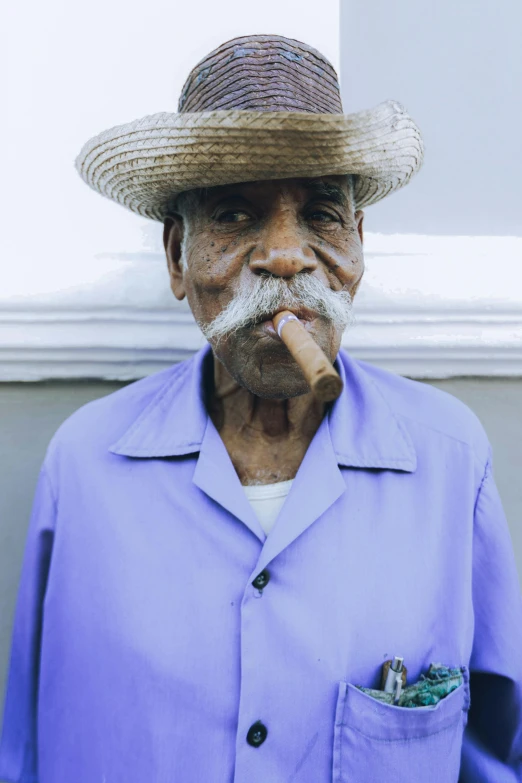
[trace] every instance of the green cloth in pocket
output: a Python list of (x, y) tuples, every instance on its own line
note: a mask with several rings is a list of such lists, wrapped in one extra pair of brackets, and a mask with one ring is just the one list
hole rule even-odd
[[(432, 663), (426, 675), (422, 675), (416, 683), (403, 689), (395, 706), (410, 707), (418, 707), (434, 705), (458, 687), (463, 684), (463, 676), (460, 668), (450, 668), (441, 664)], [(355, 686), (360, 690), (378, 700), (393, 705), (394, 703), (394, 694), (385, 692), (381, 690), (367, 688), (362, 686)]]

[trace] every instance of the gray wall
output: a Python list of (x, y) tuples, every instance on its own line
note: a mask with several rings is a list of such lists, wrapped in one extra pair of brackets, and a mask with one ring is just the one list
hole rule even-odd
[[(87, 402), (119, 388), (124, 384), (96, 382), (64, 382), (31, 384), (0, 384), (0, 532), (0, 706), (3, 701), (13, 615), (26, 533), (37, 475), (49, 440), (61, 422), (76, 409)], [(510, 526), (522, 584), (522, 483), (520, 479), (522, 431), (522, 379), (483, 379), (463, 378), (428, 382), (461, 399), (477, 414), (486, 430), (493, 448), (494, 474)]]
[(438, 0), (434, 2), (374, 0), (341, 0), (341, 83), (344, 109), (346, 113), (371, 107), (388, 98), (402, 102), (422, 130), (426, 145), (424, 166), (407, 187), (367, 210), (365, 224), (367, 231), (457, 235), (522, 235), (520, 130), (522, 122), (522, 47), (519, 39), (522, 26), (522, 4), (517, 0), (457, 0)]

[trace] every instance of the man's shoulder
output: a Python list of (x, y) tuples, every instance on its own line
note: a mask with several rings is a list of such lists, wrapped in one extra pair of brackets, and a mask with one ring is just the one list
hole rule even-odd
[(482, 463), (486, 457), (489, 445), (487, 434), (482, 423), (475, 412), (458, 397), (427, 382), (406, 377), (361, 360), (356, 360), (359, 369), (378, 387), (396, 416), (400, 417), (407, 427), (408, 421), (428, 433), (437, 433), (469, 445)]
[(106, 450), (123, 434), (162, 391), (173, 384), (177, 378), (184, 374), (192, 360), (189, 359), (126, 385), (120, 389), (90, 402), (80, 407), (62, 423), (55, 433), (50, 443), (47, 454), (48, 459), (58, 450), (72, 453), (80, 448), (84, 451)]

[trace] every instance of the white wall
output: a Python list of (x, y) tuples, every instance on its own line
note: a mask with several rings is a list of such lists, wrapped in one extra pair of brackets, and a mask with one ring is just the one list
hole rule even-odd
[(176, 111), (179, 94), (189, 71), (205, 54), (232, 37), (257, 33), (274, 33), (303, 40), (322, 51), (338, 70), (339, 60), (339, 0), (321, 0), (320, 6), (310, 0), (267, 0), (254, 4), (241, 0), (202, 1), (158, 0), (89, 0), (88, 4), (61, 0), (29, 0), (4, 4), (0, 73), (2, 84), (3, 117), (0, 127), (2, 163), (0, 255), (1, 277), (0, 303), (13, 303), (13, 297), (55, 293), (89, 285), (119, 266), (114, 254), (157, 248), (160, 225), (138, 217), (88, 189), (74, 169), (73, 162), (85, 140), (105, 129), (158, 111)]
[[(404, 101), (415, 117), (408, 100), (422, 91), (417, 72), (430, 66), (436, 79), (434, 48), (442, 47), (440, 35), (420, 52), (418, 41), (430, 41), (429, 18), (413, 11), (409, 0), (386, 12), (379, 0), (266, 0), (253, 6), (244, 0), (168, 0), (95, 0), (82, 4), (53, 0), (6, 4), (0, 68), (4, 115), (0, 128), (2, 183), (0, 190), (0, 381), (84, 377), (132, 380), (187, 356), (203, 342), (185, 303), (178, 304), (169, 291), (159, 223), (142, 219), (90, 190), (76, 173), (73, 162), (84, 141), (101, 130), (158, 111), (176, 111), (179, 92), (192, 66), (213, 48), (234, 36), (260, 32), (282, 34), (316, 45), (340, 71), (345, 111), (350, 112), (389, 97)], [(407, 188), (367, 210), (365, 248), (366, 272), (355, 302), (356, 327), (345, 334), (344, 344), (353, 355), (410, 377), (439, 378), (463, 375), (522, 375), (522, 237), (456, 237), (417, 234), (423, 212), (429, 208), (429, 181), (446, 187), (450, 157), (433, 162), (434, 144), (426, 147), (426, 165)], [(389, 42), (390, 14), (409, 18), (406, 34), (388, 62), (389, 49), (375, 42)], [(378, 215), (393, 215), (385, 230), (414, 233), (377, 234)], [(416, 205), (405, 223), (401, 204)], [(466, 84), (467, 64), (454, 79)], [(508, 89), (499, 83), (494, 100)], [(450, 22), (453, 14), (451, 1), (445, 0)], [(452, 30), (452, 47), (460, 31)], [(482, 93), (473, 85), (477, 103)]]

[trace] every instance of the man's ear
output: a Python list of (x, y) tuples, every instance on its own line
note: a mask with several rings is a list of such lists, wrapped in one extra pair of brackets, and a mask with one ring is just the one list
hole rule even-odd
[(357, 210), (354, 216), (357, 224), (357, 228), (360, 239), (362, 245), (364, 241), (363, 232), (363, 226), (364, 212), (361, 210)]
[(165, 218), (164, 222), (163, 241), (166, 254), (171, 289), (178, 300), (184, 299), (186, 294), (183, 278), (183, 270), (181, 264), (183, 233), (184, 229), (183, 220), (180, 215), (173, 215)]

